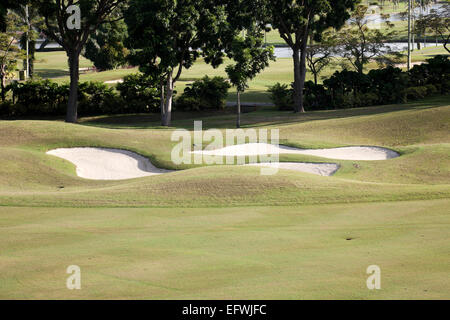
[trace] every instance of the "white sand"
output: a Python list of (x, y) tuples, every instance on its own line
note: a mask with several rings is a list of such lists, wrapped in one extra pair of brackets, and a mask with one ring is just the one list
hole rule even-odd
[(146, 158), (140, 155), (130, 151), (116, 149), (98, 148), (62, 148), (53, 150), (47, 152), (47, 154), (59, 157), (69, 161), (76, 165), (76, 171), (78, 176), (86, 179), (105, 180), (121, 180), (156, 175), (170, 172), (172, 171), (157, 168)]
[(246, 144), (235, 145), (213, 150), (194, 151), (193, 153), (202, 153), (208, 155), (237, 156), (244, 156), (278, 154), (300, 154), (311, 155), (325, 158), (345, 160), (386, 160), (400, 156), (395, 152), (385, 148), (368, 146), (348, 147), (324, 149), (301, 149), (284, 146), (279, 146), (263, 143), (250, 143)]
[[(103, 148), (90, 148), (62, 148), (48, 151), (47, 154), (56, 156), (69, 161), (76, 165), (77, 175), (82, 178), (100, 180), (121, 180), (156, 175), (173, 171), (157, 168), (146, 158), (133, 152), (124, 150)], [(334, 159), (351, 160), (384, 160), (400, 156), (395, 151), (378, 147), (349, 147), (325, 149), (300, 149), (261, 143), (252, 143), (231, 146), (215, 150), (194, 151), (193, 153), (201, 153), (210, 155), (239, 156), (264, 155), (277, 153), (284, 154), (304, 154)], [(276, 162), (272, 163), (256, 163), (251, 165), (273, 167), (310, 173), (325, 176), (329, 176), (335, 173), (339, 168), (339, 164), (327, 163), (317, 163)]]
[(250, 164), (248, 165), (259, 166), (272, 167), (276, 168), (285, 169), (303, 172), (324, 176), (330, 176), (334, 174), (339, 168), (339, 164), (329, 163), (307, 163), (285, 162), (274, 162), (272, 163), (258, 163)]

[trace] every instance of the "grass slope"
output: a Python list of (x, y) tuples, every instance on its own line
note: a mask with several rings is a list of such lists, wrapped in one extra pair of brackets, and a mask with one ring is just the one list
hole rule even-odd
[[(78, 126), (60, 121), (0, 121), (0, 298), (24, 298), (135, 298), (139, 299), (200, 298), (372, 299), (395, 298), (448, 298), (450, 287), (448, 277), (450, 170), (450, 113), (449, 96), (444, 96), (408, 104), (344, 110), (313, 112), (300, 115), (264, 108), (242, 116), (246, 128), (280, 129), (280, 141), (289, 145), (314, 148), (350, 145), (377, 145), (391, 148), (401, 153), (401, 157), (385, 161), (332, 161), (341, 164), (341, 169), (331, 178), (284, 170), (273, 176), (262, 176), (256, 167), (174, 165), (170, 160), (171, 147), (170, 136), (175, 128), (192, 129), (193, 120), (204, 120), (204, 128), (233, 128), (235, 116), (228, 113), (176, 113), (172, 128), (160, 128), (157, 115), (104, 116), (82, 119)], [(95, 181), (78, 178), (72, 163), (44, 154), (49, 149), (74, 146), (96, 146), (129, 149), (147, 156), (160, 167), (185, 170), (163, 175), (122, 181)], [(82, 291), (68, 291), (65, 286), (67, 265), (80, 265), (82, 272)], [(367, 266), (377, 264), (382, 269), (382, 291), (369, 291), (365, 286)], [(327, 158), (285, 154), (280, 161), (331, 162)]]

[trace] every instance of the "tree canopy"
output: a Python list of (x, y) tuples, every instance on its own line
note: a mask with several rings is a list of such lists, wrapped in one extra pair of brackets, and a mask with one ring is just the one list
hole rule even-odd
[(343, 56), (356, 71), (362, 74), (364, 70), (364, 66), (374, 59), (380, 66), (392, 65), (400, 61), (402, 55), (391, 48), (386, 42), (394, 37), (397, 33), (393, 30), (393, 26), (389, 21), (389, 16), (383, 16), (386, 28), (384, 32), (377, 29), (370, 29), (368, 26), (368, 21), (366, 17), (368, 7), (359, 5), (353, 13), (350, 25), (339, 32), (338, 36), (339, 50)]
[(350, 16), (349, 11), (354, 9), (359, 0), (304, 0), (300, 1), (292, 0), (261, 0), (261, 10), (263, 10), (266, 20), (273, 28), (278, 30), (281, 37), (293, 51), (294, 69), (294, 106), (295, 112), (304, 112), (303, 101), (303, 93), (306, 71), (306, 53), (308, 40), (312, 35), (316, 41), (321, 39), (322, 32), (329, 28), (333, 28), (338, 29), (342, 27)]
[[(76, 122), (78, 117), (77, 112), (78, 84), (79, 80), (79, 56), (89, 38), (97, 29), (101, 24), (118, 18), (116, 14), (119, 8), (126, 6), (127, 2), (122, 0), (99, 0), (95, 1), (87, 0), (80, 0), (76, 2), (69, 0), (33, 0), (32, 4), (37, 7), (40, 13), (44, 17), (45, 23), (43, 31), (47, 37), (55, 41), (63, 47), (67, 54), (70, 73), (70, 91), (69, 95), (66, 119), (67, 122)], [(75, 25), (75, 27), (68, 23), (74, 13), (71, 9), (74, 4), (81, 11), (80, 20)]]
[(226, 67), (226, 71), (231, 83), (236, 87), (238, 99), (237, 104), (237, 127), (240, 128), (240, 117), (241, 111), (240, 98), (240, 94), (248, 88), (248, 81), (252, 79), (269, 65), (269, 60), (275, 60), (274, 52), (272, 46), (267, 47), (263, 47), (264, 35), (263, 31), (256, 24), (254, 27), (246, 30), (244, 36), (236, 36), (227, 50), (228, 57), (234, 60), (235, 63)]
[(182, 0), (178, 1), (166, 0), (131, 0), (129, 8), (125, 13), (125, 21), (128, 27), (129, 37), (127, 44), (131, 51), (130, 58), (131, 63), (139, 66), (142, 72), (160, 81), (162, 91), (161, 107), (162, 125), (169, 126), (171, 121), (172, 105), (175, 82), (180, 78), (183, 69), (189, 69), (200, 55), (204, 56), (206, 61), (210, 63), (215, 67), (222, 63), (224, 55), (222, 49), (220, 33), (227, 27), (225, 7), (216, 3), (212, 0)]
[(85, 48), (82, 53), (83, 56), (93, 62), (97, 70), (102, 71), (115, 69), (126, 64), (129, 52), (124, 43), (127, 37), (127, 27), (123, 20), (119, 20), (102, 24), (91, 36), (87, 42)]

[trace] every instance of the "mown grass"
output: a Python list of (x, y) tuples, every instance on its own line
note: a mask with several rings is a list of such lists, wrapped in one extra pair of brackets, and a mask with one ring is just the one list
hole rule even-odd
[[(0, 200), (3, 205), (68, 206), (135, 206), (139, 207), (253, 205), (293, 205), (305, 203), (324, 203), (443, 198), (448, 196), (450, 139), (448, 135), (450, 111), (448, 96), (410, 104), (346, 110), (315, 112), (295, 116), (291, 113), (264, 110), (244, 115), (247, 128), (264, 129), (279, 129), (281, 143), (292, 146), (313, 148), (352, 145), (376, 145), (391, 148), (401, 153), (401, 157), (387, 161), (370, 162), (364, 161), (332, 161), (340, 164), (342, 168), (333, 178), (327, 178), (283, 170), (276, 176), (260, 176), (258, 168), (219, 166), (212, 168), (199, 168), (200, 165), (174, 165), (171, 161), (171, 149), (177, 142), (171, 140), (172, 129), (160, 129), (156, 126), (149, 129), (109, 129), (116, 126), (113, 121), (109, 128), (96, 127), (98, 119), (82, 121), (90, 126), (74, 125), (51, 121), (22, 121), (0, 122), (0, 130), (4, 133), (0, 145), (3, 165), (0, 170), (1, 184)], [(65, 161), (55, 157), (46, 156), (44, 152), (55, 147), (93, 146), (118, 148), (131, 150), (147, 156), (158, 166), (174, 170), (190, 169), (150, 178), (118, 182), (102, 182), (86, 180), (76, 177), (74, 167)], [(222, 120), (222, 130), (233, 127), (233, 115), (202, 118), (205, 129), (214, 127)], [(281, 161), (329, 162), (329, 159), (298, 155), (281, 155)], [(194, 114), (187, 114), (183, 120), (174, 121), (174, 126), (181, 127), (192, 124), (194, 119), (201, 120)], [(299, 183), (307, 188), (298, 188)]]
[[(343, 205), (323, 205), (273, 208), (253, 207), (205, 209), (105, 209), (0, 208), (2, 231), (0, 235), (0, 297), (11, 299), (86, 299), (339, 299), (439, 299), (447, 297), (450, 284), (447, 276), (449, 259), (448, 255), (449, 219), (446, 200)], [(381, 290), (370, 291), (366, 287), (366, 267), (375, 264), (381, 267), (382, 274)], [(82, 290), (67, 290), (65, 286), (67, 276), (66, 267), (74, 264), (81, 267)]]
[[(281, 144), (313, 148), (352, 145), (377, 145), (391, 148), (401, 153), (400, 157), (384, 161), (344, 161), (297, 155), (282, 155), (280, 161), (337, 162), (342, 167), (333, 177), (325, 177), (285, 170), (271, 176), (263, 176), (257, 167), (175, 165), (170, 161), (172, 131), (177, 128), (192, 129), (193, 120), (203, 120), (204, 128), (233, 129), (235, 115), (228, 113), (174, 113), (173, 128), (159, 128), (158, 115), (130, 115), (83, 118), (77, 125), (56, 121), (25, 120), (0, 122), (0, 299), (217, 299), (446, 299), (450, 290), (448, 277), (450, 222), (449, 208), (450, 202), (450, 112), (449, 95), (407, 104), (355, 109), (312, 112), (299, 115), (267, 108), (243, 115), (244, 128), (279, 129)], [(115, 147), (134, 151), (149, 157), (157, 166), (181, 170), (168, 174), (121, 181), (95, 181), (76, 177), (74, 164), (44, 153), (52, 148), (76, 146)], [(81, 266), (82, 290), (70, 290), (66, 287), (68, 265)], [(368, 265), (378, 265), (382, 272), (381, 290), (368, 290), (366, 286)]]

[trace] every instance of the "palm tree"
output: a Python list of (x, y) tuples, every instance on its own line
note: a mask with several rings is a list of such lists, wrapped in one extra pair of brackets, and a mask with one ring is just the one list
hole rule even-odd
[(38, 35), (39, 30), (43, 20), (35, 7), (28, 5), (29, 1), (25, 1), (24, 4), (19, 5), (11, 10), (16, 17), (18, 21), (20, 30), (23, 32), (19, 40), (21, 48), (28, 48), (28, 61), (25, 59), (23, 63), (24, 69), (28, 71), (28, 76), (32, 77), (34, 68), (35, 52), (36, 39)]

